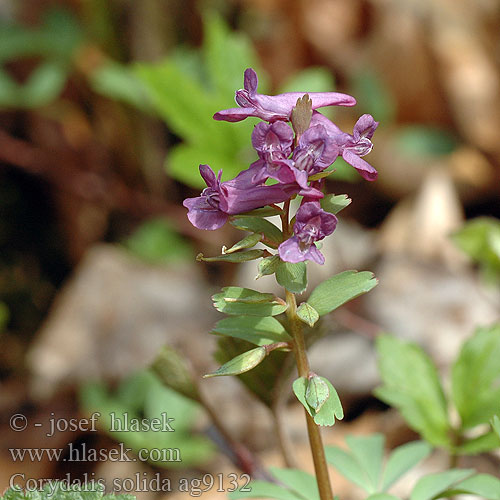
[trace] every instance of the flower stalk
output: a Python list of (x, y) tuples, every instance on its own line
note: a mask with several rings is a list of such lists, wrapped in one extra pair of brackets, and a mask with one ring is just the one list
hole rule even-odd
[[(333, 500), (333, 494), (323, 445), (319, 427), (315, 423), (313, 419), (304, 408), (306, 419), (309, 440), (315, 471), (320, 498), (322, 500)], [(302, 323), (297, 315), (297, 305), (294, 293), (286, 291), (286, 300), (288, 307), (286, 314), (293, 339), (294, 351), (297, 367), (299, 377), (308, 378), (310, 371), (309, 362), (307, 357), (306, 348), (303, 332)]]

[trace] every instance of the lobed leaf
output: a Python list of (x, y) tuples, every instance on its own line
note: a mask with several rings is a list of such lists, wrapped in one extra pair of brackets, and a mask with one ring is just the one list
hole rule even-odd
[(383, 475), (381, 488), (384, 492), (388, 489), (406, 473), (414, 467), (431, 453), (432, 449), (428, 443), (421, 441), (415, 441), (400, 446), (392, 452), (387, 462)]
[(377, 285), (377, 281), (371, 272), (345, 271), (330, 278), (316, 287), (311, 294), (307, 302), (311, 306), (322, 316), (331, 312), (345, 303), (369, 291)]
[(326, 194), (320, 201), (322, 209), (330, 213), (336, 214), (348, 206), (352, 201), (346, 194), (337, 195), (331, 194)]
[(230, 223), (236, 228), (247, 231), (264, 235), (267, 241), (264, 243), (269, 243), (273, 248), (277, 248), (283, 239), (281, 230), (276, 226), (267, 220), (259, 217), (238, 217), (231, 220)]
[(335, 389), (327, 379), (320, 377), (327, 385), (329, 390), (329, 396), (317, 412), (309, 404), (306, 398), (306, 394), (309, 382), (306, 378), (300, 377), (293, 382), (293, 391), (297, 398), (302, 404), (306, 410), (313, 418), (315, 423), (322, 426), (330, 426), (334, 425), (336, 419), (340, 421), (344, 417), (342, 405)]
[(220, 367), (214, 372), (204, 375), (203, 378), (208, 378), (218, 376), (223, 376), (238, 375), (246, 372), (254, 368), (264, 360), (267, 354), (266, 349), (261, 346), (241, 354), (226, 363)]
[(288, 341), (292, 339), (281, 323), (272, 317), (238, 316), (223, 319), (218, 321), (211, 333), (223, 335), (242, 339), (259, 346), (277, 342)]
[(336, 446), (325, 446), (325, 453), (327, 462), (337, 469), (340, 474), (369, 493), (371, 490), (371, 484), (366, 472), (352, 455), (352, 454)]
[(441, 496), (451, 487), (468, 477), (474, 474), (474, 470), (468, 469), (469, 470), (452, 469), (447, 471), (439, 473), (427, 475), (420, 479), (416, 484), (411, 493), (410, 500), (431, 500)]
[(366, 436), (346, 436), (346, 442), (353, 456), (364, 470), (370, 486), (369, 493), (375, 493), (378, 489), (379, 484), (382, 471), (382, 465), (385, 437), (380, 434), (373, 434)]
[(249, 289), (237, 287), (227, 287), (222, 289), (221, 293), (215, 294), (212, 298), (214, 303), (214, 307), (220, 312), (231, 315), (243, 315), (267, 317), (283, 313), (287, 308), (286, 303), (282, 300), (269, 293), (262, 293)]
[(196, 258), (197, 261), (214, 262), (229, 262), (236, 263), (245, 262), (258, 259), (259, 258), (266, 254), (266, 251), (261, 249), (253, 249), (255, 250), (243, 251), (238, 251), (234, 250), (234, 253), (227, 253), (216, 256), (210, 257), (204, 257), (202, 253), (198, 254)]
[(276, 279), (279, 284), (292, 293), (299, 294), (305, 290), (307, 286), (307, 271), (305, 262), (293, 263), (280, 261), (277, 266), (275, 273), (276, 273)]
[(473, 337), (464, 344), (459, 355), (452, 368), (452, 397), (461, 418), (463, 427), (470, 428), (480, 424), (486, 423), (496, 414), (500, 414), (500, 389), (499, 385), (500, 377), (500, 322), (490, 327), (480, 328), (476, 331)]
[(439, 446), (451, 447), (450, 432), (446, 399), (435, 367), (429, 358), (420, 347), (415, 344), (404, 342), (388, 335), (383, 335), (378, 337), (376, 344), (379, 359), (378, 363), (383, 385), (375, 390), (375, 395), (380, 399), (390, 405), (398, 408), (410, 427), (418, 432), (430, 443)]
[(270, 498), (278, 500), (304, 500), (303, 497), (279, 485), (265, 481), (259, 480), (253, 480), (245, 489), (251, 491), (240, 491), (244, 488), (228, 493), (228, 498), (231, 500), (236, 500), (244, 498)]
[(312, 475), (299, 469), (289, 468), (291, 469), (285, 469), (274, 467), (270, 467), (270, 471), (273, 476), (296, 494), (301, 496), (306, 500), (320, 500), (320, 498), (316, 478)]

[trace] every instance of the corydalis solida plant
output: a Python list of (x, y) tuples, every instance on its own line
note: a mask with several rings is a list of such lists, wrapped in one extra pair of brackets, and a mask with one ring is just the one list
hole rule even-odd
[[(285, 299), (245, 288), (227, 287), (213, 297), (215, 307), (221, 312), (236, 318), (220, 321), (214, 329), (215, 333), (244, 339), (259, 346), (235, 357), (207, 376), (237, 375), (253, 369), (275, 350), (290, 350), (294, 352), (299, 378), (293, 383), (293, 390), (306, 411), (307, 426), (321, 500), (332, 500), (333, 496), (318, 425), (334, 425), (335, 419), (343, 419), (343, 411), (337, 394), (331, 383), (310, 370), (303, 332), (304, 323), (313, 328), (320, 316), (327, 314), (346, 302), (370, 290), (376, 283), (371, 273), (350, 271), (332, 277), (316, 287), (307, 301), (297, 306), (295, 294), (303, 292), (307, 287), (306, 262), (311, 260), (322, 265), (325, 260), (316, 243), (333, 233), (337, 224), (336, 214), (351, 202), (345, 195), (324, 195), (324, 178), (332, 172), (328, 169), (340, 155), (367, 180), (376, 180), (377, 171), (362, 158), (372, 150), (371, 139), (378, 124), (370, 115), (363, 115), (355, 125), (352, 135), (344, 132), (316, 109), (331, 105), (352, 106), (357, 103), (353, 97), (335, 92), (319, 93), (288, 93), (272, 96), (257, 93), (258, 79), (253, 69), (246, 69), (244, 77), (244, 89), (235, 91), (238, 107), (216, 112), (213, 119), (236, 122), (252, 116), (264, 120), (254, 127), (251, 140), (258, 159), (232, 180), (221, 182), (221, 171), (216, 175), (208, 165), (200, 165), (200, 172), (207, 185), (200, 196), (184, 200), (190, 222), (199, 229), (216, 230), (228, 222), (252, 233), (219, 256), (207, 258), (200, 254), (199, 260), (239, 262), (260, 259), (258, 276), (273, 274), (285, 291)], [(298, 196), (303, 197), (294, 217), (290, 212), (290, 200)], [(277, 215), (281, 218), (281, 229), (264, 218)], [(260, 242), (272, 250), (250, 249)], [(282, 323), (273, 317), (282, 314), (287, 315)]]

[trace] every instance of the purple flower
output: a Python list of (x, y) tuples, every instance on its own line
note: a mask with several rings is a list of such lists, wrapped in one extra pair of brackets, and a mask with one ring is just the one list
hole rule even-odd
[(313, 260), (319, 264), (323, 264), (325, 259), (314, 243), (333, 233), (336, 227), (337, 221), (336, 216), (321, 209), (319, 202), (315, 201), (306, 201), (301, 206), (297, 212), (294, 227), (294, 236), (280, 244), (278, 251), (281, 260), (288, 262), (295, 263), (301, 262), (307, 260)]
[(376, 180), (378, 174), (375, 168), (360, 157), (367, 155), (372, 150), (373, 146), (371, 139), (379, 123), (375, 121), (371, 115), (367, 114), (362, 115), (355, 124), (352, 135), (342, 132), (338, 127), (319, 112), (314, 112), (311, 122), (311, 126), (320, 124), (324, 126), (327, 133), (337, 145), (344, 160), (356, 169), (364, 179), (371, 181)]
[(206, 182), (207, 186), (198, 197), (185, 199), (183, 204), (188, 210), (188, 219), (196, 228), (208, 230), (216, 230), (225, 224), (229, 216), (246, 212), (269, 204), (283, 202), (299, 191), (299, 186), (295, 184), (278, 184), (270, 186), (253, 183), (253, 173), (248, 169), (242, 172), (234, 179), (221, 183), (222, 170), (216, 175), (208, 165), (200, 165), (200, 174)]
[(299, 137), (298, 144), (293, 153), (294, 167), (295, 178), (301, 187), (306, 188), (308, 177), (322, 171), (333, 163), (339, 154), (340, 149), (337, 145), (328, 135), (324, 126), (320, 125), (316, 125), (309, 128)]
[[(241, 107), (223, 110), (214, 114), (214, 119), (232, 122), (237, 122), (249, 117), (257, 117), (269, 122), (273, 122), (279, 120), (289, 121), (291, 113), (297, 102), (307, 92), (293, 92), (270, 96), (257, 93), (258, 79), (254, 70), (248, 67), (244, 74), (244, 89), (237, 90), (235, 97), (236, 103)], [(307, 93), (312, 101), (312, 109), (333, 105), (352, 106), (356, 104), (355, 99), (349, 95), (333, 92), (322, 93), (320, 92)]]

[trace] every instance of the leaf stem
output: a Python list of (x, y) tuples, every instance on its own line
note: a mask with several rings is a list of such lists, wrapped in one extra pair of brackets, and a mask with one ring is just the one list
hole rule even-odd
[[(310, 446), (312, 454), (318, 487), (320, 498), (322, 500), (333, 500), (333, 496), (320, 430), (308, 412), (304, 409), (305, 413)], [(296, 313), (297, 309), (296, 299), (294, 294), (286, 290), (286, 300), (288, 305), (287, 314), (289, 325), (294, 341), (294, 351), (299, 377), (308, 377), (310, 372), (309, 362), (307, 356), (302, 324)]]

